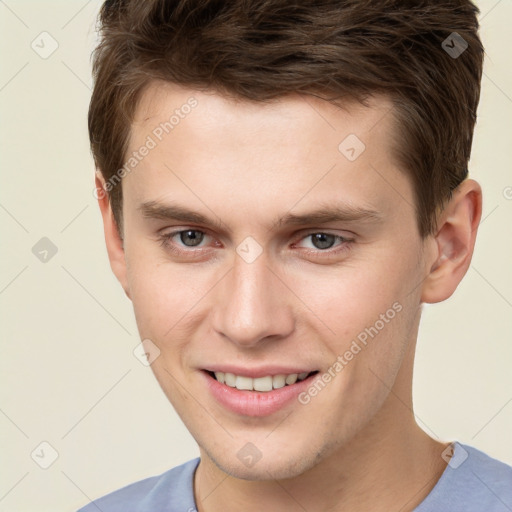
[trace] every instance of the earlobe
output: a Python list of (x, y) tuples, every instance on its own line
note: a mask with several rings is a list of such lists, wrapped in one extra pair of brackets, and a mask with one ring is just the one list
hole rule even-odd
[(106, 246), (111, 268), (114, 274), (119, 281), (129, 299), (131, 299), (129, 291), (127, 276), (127, 269), (123, 241), (119, 233), (117, 225), (111, 207), (108, 194), (105, 190), (105, 182), (103, 177), (98, 170), (95, 177), (96, 195), (102, 216)]
[(423, 284), (421, 301), (428, 303), (440, 302), (450, 297), (454, 292), (467, 271), (471, 262), (477, 231), (481, 216), (482, 206), (482, 194), (480, 185), (472, 179), (467, 179), (459, 185), (440, 215), (437, 233), (435, 237), (436, 250), (434, 251), (434, 259), (431, 263), (429, 273)]

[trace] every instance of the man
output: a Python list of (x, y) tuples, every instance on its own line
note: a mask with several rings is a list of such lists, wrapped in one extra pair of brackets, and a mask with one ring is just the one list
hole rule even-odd
[(96, 183), (111, 267), (133, 305), (143, 348), (160, 385), (200, 447), (200, 458), (89, 503), (82, 511), (346, 511), (503, 511), (512, 509), (512, 468), (471, 447), (432, 439), (415, 422), (412, 405), (412, 372), (422, 304), (444, 301), (453, 293), (469, 267), (481, 213), (481, 188), (466, 175), (480, 89), (483, 50), (477, 32), (476, 8), (469, 0), (426, 2), (333, 0), (293, 2), (281, 0), (213, 1), (171, 0), (107, 1), (101, 12), (102, 40), (94, 56), (95, 85), (89, 113), (90, 138), (97, 169)]

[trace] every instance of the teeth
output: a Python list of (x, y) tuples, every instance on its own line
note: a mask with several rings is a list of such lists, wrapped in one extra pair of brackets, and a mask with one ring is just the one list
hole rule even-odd
[(291, 385), (295, 383), (297, 380), (298, 374), (291, 374), (286, 377), (285, 381), (287, 385)]
[(260, 378), (250, 379), (248, 380), (253, 380), (254, 384), (253, 390), (264, 392), (267, 391), (271, 391), (273, 387), (273, 378), (270, 376)]
[(277, 375), (272, 378), (272, 384), (274, 389), (279, 389), (285, 386), (286, 383), (285, 382), (286, 376), (284, 375)]
[(215, 372), (215, 377), (217, 381), (230, 387), (239, 389), (240, 390), (251, 390), (262, 392), (267, 392), (273, 389), (279, 389), (305, 379), (310, 374), (307, 372), (296, 374), (268, 376), (257, 378), (253, 378), (242, 376), (238, 376), (231, 373)]
[(225, 380), (225, 384), (231, 387), (236, 387), (236, 378), (234, 374), (230, 373), (225, 373), (224, 376)]
[(253, 384), (253, 379), (248, 377), (238, 376), (236, 376), (235, 384), (234, 388), (235, 387), (240, 390), (252, 390), (254, 389)]

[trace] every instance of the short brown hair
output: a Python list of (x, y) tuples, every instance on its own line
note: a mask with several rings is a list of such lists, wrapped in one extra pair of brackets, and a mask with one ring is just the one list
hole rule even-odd
[[(398, 134), (395, 154), (401, 167), (410, 175), (414, 185), (418, 228), (422, 236), (432, 234), (436, 227), (436, 214), (467, 174), (480, 88), (483, 63), (483, 48), (478, 35), (477, 7), (468, 0), (231, 0), (106, 0), (99, 15), (101, 41), (93, 55), (94, 89), (89, 108), (89, 136), (96, 165), (107, 181), (123, 166), (134, 113), (144, 88), (157, 79), (200, 89), (210, 89), (250, 101), (264, 101), (294, 93), (314, 94), (330, 101), (349, 97), (364, 102), (371, 94), (384, 93), (392, 99)], [(122, 231), (122, 185), (109, 190), (109, 199), (118, 228)]]

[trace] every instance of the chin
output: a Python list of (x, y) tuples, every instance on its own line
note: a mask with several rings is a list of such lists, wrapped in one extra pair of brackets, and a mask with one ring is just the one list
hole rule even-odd
[(250, 467), (247, 466), (236, 457), (228, 459), (225, 453), (217, 455), (206, 452), (208, 456), (219, 469), (233, 477), (244, 480), (253, 481), (283, 480), (297, 477), (312, 468), (322, 458), (320, 453), (316, 456), (313, 454), (295, 453), (297, 454), (278, 453), (277, 457), (270, 455), (266, 457), (264, 456)]

